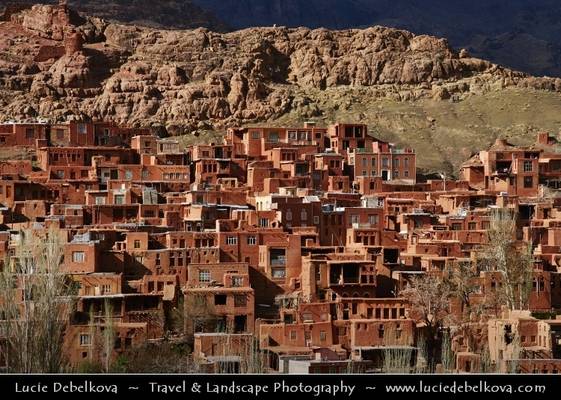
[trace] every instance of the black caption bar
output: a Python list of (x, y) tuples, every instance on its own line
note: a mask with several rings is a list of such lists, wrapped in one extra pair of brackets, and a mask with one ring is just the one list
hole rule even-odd
[(561, 384), (561, 376), (557, 375), (385, 375), (381, 374), (341, 375), (162, 375), (133, 374), (89, 375), (78, 374), (74, 375), (0, 375), (0, 388), (3, 398), (15, 399), (22, 398), (43, 398), (53, 394), (58, 398), (120, 398), (137, 395), (152, 395), (156, 399), (197, 399), (201, 398), (259, 400), (286, 399), (291, 395), (317, 399), (353, 399), (380, 398), (427, 395), (437, 398), (463, 397), (482, 398), (538, 398), (555, 395)]

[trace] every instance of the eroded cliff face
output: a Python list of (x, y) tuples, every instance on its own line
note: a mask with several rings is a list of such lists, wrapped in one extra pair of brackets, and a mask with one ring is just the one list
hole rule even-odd
[(454, 52), (445, 40), (427, 36), (417, 36), (405, 31), (381, 27), (336, 31), (321, 29), (254, 28), (223, 34), (202, 29), (190, 30), (161, 30), (109, 23), (99, 19), (78, 17), (64, 7), (38, 5), (9, 16), (9, 20), (0, 23), (0, 116), (3, 120), (36, 117), (51, 119), (86, 118), (111, 120), (132, 125), (164, 124), (173, 134), (200, 128), (219, 128), (227, 125), (268, 121), (299, 109), (303, 118), (322, 116), (322, 108), (306, 102), (306, 92), (341, 90), (353, 93), (352, 101), (361, 102), (364, 96), (406, 101), (423, 99), (460, 100), (470, 96), (510, 87), (526, 87), (551, 91), (561, 91), (561, 79), (533, 78), (472, 57), (466, 51)]

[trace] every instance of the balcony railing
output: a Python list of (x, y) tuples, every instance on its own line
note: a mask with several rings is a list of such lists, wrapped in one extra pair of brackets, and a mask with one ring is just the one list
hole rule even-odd
[(273, 267), (280, 266), (285, 266), (286, 264), (286, 259), (284, 258), (274, 258), (276, 259), (271, 259), (270, 262), (271, 266), (275, 266)]
[(378, 224), (368, 223), (352, 223), (352, 228), (357, 229), (366, 229), (377, 228)]

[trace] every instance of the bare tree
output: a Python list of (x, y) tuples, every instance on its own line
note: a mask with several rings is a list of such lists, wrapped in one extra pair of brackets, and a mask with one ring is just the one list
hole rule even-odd
[(411, 312), (413, 317), (425, 325), (426, 355), (426, 360), (429, 368), (433, 369), (439, 352), (439, 346), (441, 329), (446, 326), (450, 316), (450, 305), (451, 289), (449, 283), (443, 280), (439, 276), (424, 274), (417, 277), (413, 277), (407, 288), (401, 291), (400, 295), (406, 298), (411, 305)]
[(462, 351), (461, 349), (452, 347), (453, 340), (460, 337), (468, 352), (479, 352), (481, 349), (481, 344), (478, 338), (480, 330), (480, 323), (484, 309), (486, 306), (480, 302), (473, 302), (473, 295), (480, 293), (481, 289), (480, 285), (479, 274), (475, 264), (470, 261), (459, 261), (453, 263), (447, 268), (445, 278), (450, 286), (452, 298), (459, 302), (459, 312), (451, 315), (451, 324), (449, 331), (444, 334), (443, 338), (441, 358), (442, 360), (442, 367), (444, 371), (449, 371), (453, 370), (455, 362), (456, 351)]
[(511, 310), (527, 308), (532, 283), (533, 261), (531, 245), (518, 243), (516, 239), (516, 215), (508, 209), (502, 208), (494, 210), (491, 216), (491, 223), (488, 232), (488, 243), (483, 250), (482, 254), (481, 265), (483, 269), (497, 272), (502, 280), (498, 286), (500, 301)]
[(451, 333), (447, 331), (444, 331), (442, 339), (441, 350), (441, 356), (442, 372), (449, 373), (453, 371), (455, 363), (455, 354), (452, 348), (451, 337)]
[(39, 237), (36, 231), (21, 231), (15, 243), (15, 254), (4, 266), (0, 274), (0, 313), (3, 318), (3, 333), (5, 340), (2, 345), (9, 372), (30, 373), (51, 373), (63, 371), (66, 365), (63, 355), (63, 336), (72, 311), (73, 303), (71, 299), (72, 285), (61, 269), (64, 244), (59, 230), (52, 228), (45, 232), (43, 237)]
[(446, 271), (446, 278), (450, 285), (451, 295), (460, 301), (460, 308), (463, 313), (469, 314), (474, 311), (471, 299), (473, 294), (477, 293), (480, 289), (478, 281), (478, 271), (470, 261), (459, 261), (451, 264), (451, 265)]
[(113, 307), (111, 303), (105, 298), (104, 305), (104, 309), (105, 313), (103, 330), (102, 334), (103, 338), (103, 357), (104, 369), (105, 373), (110, 372), (111, 362), (115, 344), (116, 334), (113, 318)]

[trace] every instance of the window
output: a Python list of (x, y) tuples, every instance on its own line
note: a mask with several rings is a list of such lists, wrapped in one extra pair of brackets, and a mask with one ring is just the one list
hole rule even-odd
[(206, 283), (210, 282), (211, 278), (210, 270), (200, 270), (199, 273), (199, 282), (202, 283)]
[(286, 221), (291, 221), (292, 219), (292, 213), (290, 209), (289, 208), (286, 212), (286, 216), (285, 217)]
[(260, 218), (259, 221), (259, 226), (262, 227), (268, 227), (269, 225), (269, 220), (266, 218)]
[(273, 268), (272, 271), (272, 277), (276, 279), (280, 279), (285, 278), (285, 269), (283, 268)]
[(476, 230), (477, 228), (476, 222), (469, 222), (468, 225), (468, 230)]
[(303, 221), (307, 221), (308, 219), (307, 211), (305, 209), (301, 211), (301, 220)]
[(234, 306), (237, 307), (245, 307), (247, 304), (247, 299), (246, 295), (235, 295), (234, 298)]
[(115, 204), (120, 205), (124, 204), (124, 195), (116, 195), (114, 196)]
[(404, 159), (404, 167), (407, 168), (409, 167), (409, 158), (407, 157), (405, 158)]
[(314, 216), (313, 218), (314, 224), (319, 224), (320, 222), (320, 217), (318, 216)]
[(64, 137), (64, 130), (60, 129), (56, 129), (56, 138), (59, 139), (63, 139)]
[(87, 132), (87, 125), (84, 123), (79, 123), (77, 126), (77, 130), (79, 134), (86, 134)]
[(236, 276), (232, 277), (232, 287), (242, 287), (244, 282), (244, 281), (243, 277), (239, 276)]
[(109, 284), (103, 284), (102, 287), (102, 293), (104, 294), (108, 294), (112, 293), (112, 286)]
[(248, 236), (247, 239), (247, 244), (250, 245), (256, 245), (257, 241), (256, 236)]
[(378, 215), (374, 214), (369, 216), (369, 224), (372, 225), (378, 225), (379, 219)]
[(214, 297), (214, 304), (217, 305), (226, 305), (227, 300), (227, 296), (223, 294), (216, 294)]
[(532, 188), (533, 186), (533, 177), (531, 176), (525, 176), (523, 182), (524, 188)]
[(393, 167), (395, 168), (399, 168), (399, 159), (394, 159), (393, 162)]
[(388, 168), (389, 166), (389, 159), (387, 157), (383, 157), (382, 160), (382, 167), (384, 168)]
[(72, 259), (74, 263), (83, 263), (85, 260), (85, 253), (82, 251), (76, 251), (72, 253)]
[(80, 346), (90, 346), (91, 344), (91, 336), (88, 334), (80, 334), (79, 341), (80, 339)]
[(125, 180), (132, 180), (133, 175), (131, 170), (125, 170)]
[(322, 342), (326, 341), (326, 332), (322, 330), (321, 332), (320, 330), (320, 341), (322, 341)]
[(532, 172), (532, 161), (524, 161), (523, 166), (523, 171), (526, 172)]
[(295, 339), (296, 341), (297, 336), (297, 332), (295, 330), (291, 330), (290, 333), (290, 340), (294, 341)]
[(139, 249), (141, 246), (141, 241), (139, 240), (134, 240), (134, 247), (135, 249)]
[(363, 167), (367, 167), (368, 165), (368, 160), (365, 156), (365, 158), (362, 158), (362, 165)]
[(31, 139), (34, 138), (34, 129), (32, 128), (26, 128), (26, 137), (27, 139)]
[(236, 245), (237, 243), (237, 236), (228, 236), (227, 239), (227, 245)]
[(254, 139), (259, 139), (261, 136), (259, 131), (252, 131), (251, 134), (251, 138)]

